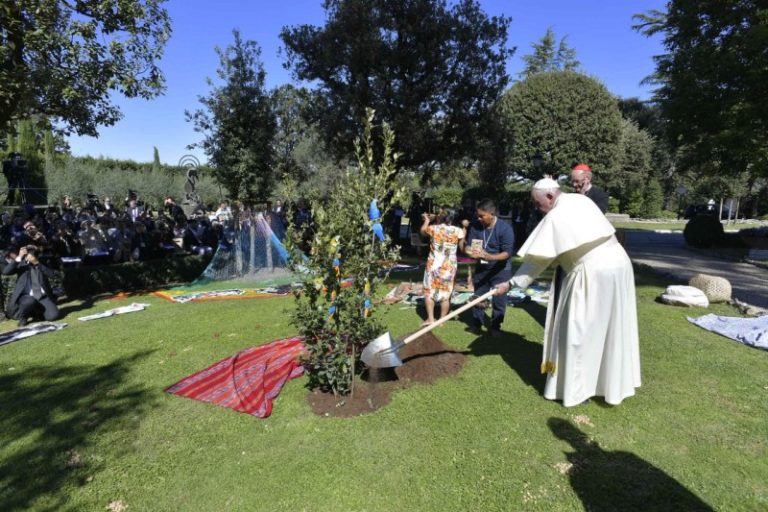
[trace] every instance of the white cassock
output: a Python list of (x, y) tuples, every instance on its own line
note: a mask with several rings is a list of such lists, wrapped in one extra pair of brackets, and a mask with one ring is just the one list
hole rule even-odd
[(547, 373), (544, 395), (549, 400), (562, 399), (564, 407), (576, 405), (593, 396), (602, 396), (608, 404), (619, 404), (624, 398), (635, 395), (635, 389), (641, 385), (635, 287), (631, 261), (614, 236), (615, 230), (592, 200), (582, 194), (559, 194), (553, 207), (544, 217), (518, 253), (525, 260), (509, 283), (525, 289), (544, 269), (553, 264), (561, 266), (566, 272), (555, 305), (554, 280), (545, 325), (542, 371)]

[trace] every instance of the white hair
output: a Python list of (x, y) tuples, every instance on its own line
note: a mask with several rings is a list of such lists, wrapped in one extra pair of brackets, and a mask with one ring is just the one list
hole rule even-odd
[(551, 178), (544, 178), (539, 180), (534, 184), (533, 189), (536, 190), (542, 190), (559, 189), (559, 185), (558, 182)]
[(556, 195), (560, 193), (560, 188), (558, 182), (550, 178), (544, 178), (537, 181), (533, 186), (532, 193), (543, 195), (551, 194)]

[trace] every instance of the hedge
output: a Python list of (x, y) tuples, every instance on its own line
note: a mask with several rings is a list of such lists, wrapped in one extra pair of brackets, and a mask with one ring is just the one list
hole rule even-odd
[[(148, 261), (105, 265), (66, 268), (56, 272), (51, 282), (52, 289), (62, 288), (68, 299), (81, 298), (107, 293), (136, 290), (150, 290), (177, 283), (189, 282), (199, 277), (210, 261), (210, 257), (188, 255), (188, 256), (168, 258)], [(2, 276), (3, 312), (7, 309), (7, 303), (16, 283), (16, 275)]]
[(146, 261), (99, 266), (66, 268), (62, 271), (63, 277), (61, 284), (68, 298), (80, 298), (107, 292), (114, 293), (131, 290), (150, 290), (176, 283), (190, 282), (200, 276), (210, 260), (210, 257), (188, 255), (183, 257), (177, 257)]

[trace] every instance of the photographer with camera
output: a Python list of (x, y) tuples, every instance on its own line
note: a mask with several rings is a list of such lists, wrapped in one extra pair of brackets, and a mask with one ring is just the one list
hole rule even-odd
[(48, 241), (44, 234), (39, 228), (37, 224), (30, 219), (23, 224), (24, 233), (18, 239), (19, 245), (27, 246), (25, 245), (34, 245), (41, 249), (42, 249), (48, 245)]
[(95, 217), (98, 213), (103, 211), (103, 206), (100, 202), (98, 195), (89, 192), (86, 196), (86, 204), (82, 209), (89, 212)]
[(8, 263), (2, 271), (3, 275), (17, 274), (17, 280), (9, 302), (7, 316), (18, 320), (19, 327), (27, 326), (27, 320), (38, 306), (42, 306), (44, 310), (44, 317), (46, 321), (53, 321), (59, 317), (59, 311), (54, 301), (54, 296), (50, 285), (49, 278), (53, 277), (53, 270), (41, 263), (38, 258), (39, 248), (33, 245), (21, 247), (17, 257)]

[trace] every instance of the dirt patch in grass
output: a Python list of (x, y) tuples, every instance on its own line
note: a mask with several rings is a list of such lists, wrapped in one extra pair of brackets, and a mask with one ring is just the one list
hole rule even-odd
[(375, 411), (389, 403), (393, 391), (406, 388), (415, 383), (431, 384), (440, 378), (456, 375), (462, 370), (467, 355), (448, 346), (432, 333), (428, 333), (400, 349), (400, 356), (404, 364), (394, 369), (372, 369), (355, 382), (354, 393), (347, 396), (339, 396), (312, 390), (308, 395), (308, 403), (316, 414), (324, 416), (344, 417), (357, 416)]

